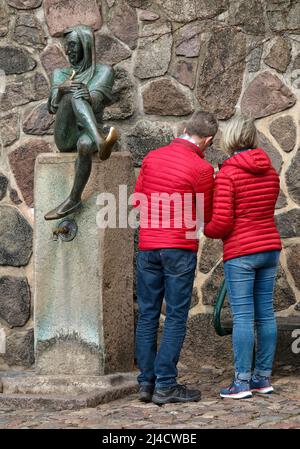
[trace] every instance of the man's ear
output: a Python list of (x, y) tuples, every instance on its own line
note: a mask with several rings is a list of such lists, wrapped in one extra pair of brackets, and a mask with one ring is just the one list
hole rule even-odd
[(208, 147), (211, 143), (213, 139), (213, 136), (208, 136), (210, 137), (206, 137), (205, 141), (205, 145), (208, 145)]

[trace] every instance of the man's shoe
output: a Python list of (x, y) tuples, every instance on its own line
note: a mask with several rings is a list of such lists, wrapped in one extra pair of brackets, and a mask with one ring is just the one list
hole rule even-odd
[(265, 376), (253, 375), (251, 380), (250, 383), (250, 387), (251, 391), (256, 393), (263, 394), (269, 394), (273, 392), (274, 390), (270, 382), (270, 378)]
[(251, 391), (250, 389), (250, 385), (249, 381), (243, 380), (242, 380), (235, 378), (232, 383), (228, 388), (224, 388), (220, 390), (220, 395), (222, 398), (243, 399), (250, 398), (253, 396)]
[(152, 385), (141, 385), (139, 391), (139, 400), (147, 403), (152, 401), (153, 392), (154, 390), (154, 386)]
[(201, 398), (201, 394), (199, 390), (194, 390), (188, 389), (183, 385), (176, 384), (178, 385), (170, 388), (166, 388), (162, 389), (155, 388), (154, 393), (152, 398), (152, 402), (158, 405), (162, 405), (168, 403), (175, 403), (179, 402), (183, 403), (188, 402), (198, 402)]

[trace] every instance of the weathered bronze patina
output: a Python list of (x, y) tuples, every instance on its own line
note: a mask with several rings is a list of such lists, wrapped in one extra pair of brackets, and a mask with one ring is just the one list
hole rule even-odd
[(109, 158), (113, 146), (117, 139), (117, 131), (111, 127), (109, 133), (105, 138), (102, 127), (102, 119), (105, 106), (111, 101), (114, 78), (114, 73), (112, 67), (102, 64), (96, 64), (95, 53), (94, 35), (92, 29), (86, 26), (78, 26), (65, 31), (65, 49), (71, 66), (67, 68), (57, 69), (53, 73), (51, 85), (51, 91), (48, 103), (49, 112), (56, 115), (54, 136), (57, 147), (61, 152), (71, 152), (77, 150), (78, 154), (75, 167), (75, 177), (73, 187), (69, 196), (63, 203), (45, 215), (46, 220), (60, 219), (76, 211), (81, 206), (81, 196), (90, 175), (92, 163), (92, 154), (98, 150), (101, 161)]

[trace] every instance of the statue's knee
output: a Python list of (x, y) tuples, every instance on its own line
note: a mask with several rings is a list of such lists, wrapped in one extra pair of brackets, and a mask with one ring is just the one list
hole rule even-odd
[(78, 151), (81, 156), (91, 155), (93, 146), (91, 139), (88, 137), (81, 137), (78, 142)]

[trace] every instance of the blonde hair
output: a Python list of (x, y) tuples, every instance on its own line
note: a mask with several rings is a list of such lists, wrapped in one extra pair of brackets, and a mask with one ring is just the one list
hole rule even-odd
[(254, 123), (254, 119), (240, 115), (233, 118), (226, 124), (224, 129), (222, 133), (221, 145), (222, 149), (230, 154), (232, 154), (235, 150), (245, 148), (255, 148), (257, 145), (257, 131)]

